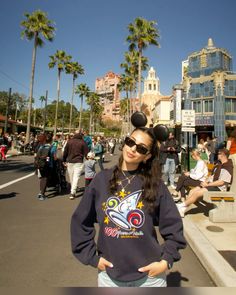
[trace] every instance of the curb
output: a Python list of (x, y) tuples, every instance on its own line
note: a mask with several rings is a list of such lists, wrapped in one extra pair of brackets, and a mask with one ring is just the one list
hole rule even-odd
[(6, 158), (18, 156), (23, 155), (21, 154), (23, 153), (19, 152), (16, 154), (8, 154), (7, 153)]
[(184, 233), (187, 241), (190, 246), (216, 285), (220, 287), (236, 287), (236, 273), (232, 267), (224, 259), (214, 247), (210, 244), (208, 240), (191, 220), (187, 215), (183, 220), (184, 228)]

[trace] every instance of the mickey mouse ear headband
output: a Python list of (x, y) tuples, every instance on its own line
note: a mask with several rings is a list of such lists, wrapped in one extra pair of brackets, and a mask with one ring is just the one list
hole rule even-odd
[[(166, 125), (160, 124), (159, 124), (152, 128), (149, 128), (152, 133), (154, 134), (155, 138), (159, 141), (164, 141), (168, 138), (169, 134), (169, 130)], [(140, 112), (136, 111), (136, 112), (132, 114), (131, 119), (131, 123), (132, 123), (134, 127), (138, 128), (143, 127), (147, 124), (147, 119), (146, 115), (142, 112)]]

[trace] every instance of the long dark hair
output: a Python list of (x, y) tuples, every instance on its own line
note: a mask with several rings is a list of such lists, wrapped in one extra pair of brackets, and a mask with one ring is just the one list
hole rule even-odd
[[(143, 188), (143, 193), (142, 200), (147, 203), (148, 210), (153, 211), (155, 201), (157, 197), (157, 194), (160, 183), (161, 177), (161, 170), (159, 162), (159, 149), (154, 135), (150, 129), (145, 127), (140, 127), (133, 130), (132, 135), (135, 131), (139, 130), (149, 135), (152, 141), (152, 146), (150, 152), (151, 156), (145, 163), (143, 162), (140, 163), (137, 170), (137, 175), (141, 177), (143, 181), (142, 190)], [(111, 193), (116, 193), (118, 185), (117, 183), (119, 178), (122, 173), (121, 168), (123, 161), (123, 155), (121, 155), (118, 162), (118, 165), (115, 166), (112, 176), (109, 182), (110, 186), (109, 188)]]

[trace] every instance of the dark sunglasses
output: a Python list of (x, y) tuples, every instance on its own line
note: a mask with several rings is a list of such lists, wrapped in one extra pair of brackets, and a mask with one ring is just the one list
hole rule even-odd
[(124, 142), (127, 146), (131, 147), (136, 146), (136, 151), (140, 154), (144, 155), (148, 153), (150, 151), (147, 148), (140, 144), (136, 144), (136, 142), (132, 139), (130, 137), (126, 137)]

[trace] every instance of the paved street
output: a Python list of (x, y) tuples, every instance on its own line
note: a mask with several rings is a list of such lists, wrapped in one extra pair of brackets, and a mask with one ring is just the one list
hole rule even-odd
[[(91, 267), (84, 266), (73, 257), (70, 247), (70, 234), (69, 229), (71, 216), (81, 198), (82, 193), (74, 201), (69, 200), (67, 194), (56, 196), (51, 192), (48, 200), (42, 202), (37, 200), (36, 196), (38, 192), (38, 181), (37, 176), (33, 175), (7, 186), (4, 185), (11, 181), (32, 174), (33, 171), (32, 156), (20, 156), (9, 158), (8, 163), (0, 163), (0, 213), (1, 217), (0, 230), (0, 286), (5, 287), (14, 287), (18, 286), (31, 287), (43, 286), (62, 287), (71, 287), (75, 286), (80, 287), (92, 287), (96, 286), (96, 278), (97, 270)], [(214, 286), (214, 284), (190, 248), (189, 247), (181, 252), (183, 258), (180, 262), (176, 263), (168, 275), (168, 286), (174, 286), (203, 287), (209, 287)], [(105, 167), (109, 167), (116, 162), (118, 154), (114, 156), (106, 155), (106, 160)], [(81, 187), (84, 183), (83, 176), (80, 181)]]

